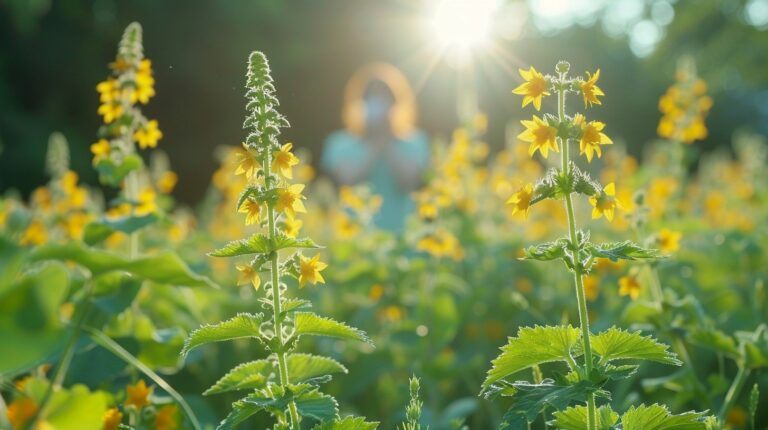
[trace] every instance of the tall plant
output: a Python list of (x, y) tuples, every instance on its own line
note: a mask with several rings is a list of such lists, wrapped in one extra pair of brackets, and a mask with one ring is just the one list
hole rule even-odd
[[(574, 430), (612, 429), (620, 423), (624, 430), (680, 428), (702, 429), (706, 426), (703, 413), (692, 412), (672, 416), (664, 405), (634, 406), (620, 416), (608, 404), (598, 405), (611, 399), (605, 385), (610, 381), (629, 378), (637, 371), (640, 361), (648, 360), (673, 365), (682, 364), (667, 347), (648, 336), (614, 327), (596, 334), (591, 333), (583, 278), (590, 272), (597, 259), (619, 260), (652, 259), (661, 256), (656, 250), (644, 248), (630, 241), (607, 243), (592, 243), (588, 230), (578, 230), (573, 195), (585, 196), (592, 205), (592, 219), (604, 217), (610, 221), (621, 206), (616, 198), (614, 183), (601, 186), (571, 160), (571, 145), (578, 142), (579, 152), (589, 161), (602, 155), (602, 147), (613, 142), (603, 132), (605, 123), (588, 120), (580, 112), (570, 116), (566, 114), (566, 94), (581, 94), (585, 108), (601, 104), (602, 91), (597, 84), (601, 71), (581, 77), (569, 77), (570, 64), (561, 60), (556, 66), (556, 75), (545, 75), (532, 68), (519, 71), (525, 82), (513, 91), (523, 97), (523, 107), (530, 104), (540, 111), (543, 97), (557, 94), (557, 111), (522, 123), (526, 129), (518, 138), (530, 144), (528, 152), (531, 157), (538, 151), (546, 159), (551, 152), (560, 152), (561, 166), (548, 171), (536, 184), (527, 184), (509, 199), (514, 211), (526, 214), (532, 205), (546, 199), (561, 199), (567, 215), (568, 230), (565, 237), (527, 248), (523, 259), (545, 261), (562, 260), (573, 276), (579, 328), (568, 325), (524, 327), (501, 348), (502, 352), (493, 362), (483, 386), (483, 393), (488, 397), (510, 397), (513, 403), (502, 419), (502, 429), (525, 429), (541, 415), (551, 410), (553, 419), (547, 423), (559, 429)], [(532, 369), (534, 382), (511, 380), (527, 369)], [(552, 363), (564, 363), (566, 373), (558, 373)], [(550, 371), (553, 378), (543, 378)]]
[(248, 258), (247, 263), (237, 265), (241, 283), (249, 283), (257, 290), (261, 284), (261, 272), (266, 272), (265, 294), (260, 303), (267, 313), (241, 313), (226, 321), (201, 327), (190, 334), (182, 352), (185, 356), (191, 350), (206, 343), (245, 338), (258, 340), (270, 354), (267, 358), (244, 363), (234, 368), (203, 394), (210, 394), (246, 390), (251, 392), (232, 405), (232, 412), (219, 424), (218, 429), (230, 429), (260, 411), (268, 412), (275, 420), (274, 429), (300, 429), (305, 419), (317, 421), (316, 429), (373, 429), (376, 423), (367, 423), (361, 418), (339, 418), (338, 405), (334, 398), (319, 391), (319, 385), (330, 380), (332, 374), (348, 372), (343, 365), (329, 357), (294, 352), (301, 336), (322, 336), (366, 342), (371, 342), (363, 332), (340, 322), (306, 311), (312, 304), (306, 300), (288, 297), (287, 277), (296, 278), (300, 289), (307, 284), (325, 283), (321, 271), (326, 267), (317, 254), (310, 258), (297, 251), (282, 259), (280, 253), (290, 249), (309, 249), (317, 247), (310, 238), (296, 238), (286, 233), (286, 227), (298, 212), (305, 212), (302, 193), (304, 185), (291, 183), (293, 166), (299, 163), (290, 143), (280, 144), (280, 130), (288, 126), (288, 122), (276, 109), (279, 104), (266, 57), (260, 52), (253, 52), (248, 59), (246, 90), (246, 115), (244, 127), (249, 133), (239, 154), (239, 164), (235, 173), (246, 175), (248, 182), (234, 209), (245, 213), (245, 224), (257, 224), (263, 230), (247, 238), (232, 242), (209, 254), (214, 257)]

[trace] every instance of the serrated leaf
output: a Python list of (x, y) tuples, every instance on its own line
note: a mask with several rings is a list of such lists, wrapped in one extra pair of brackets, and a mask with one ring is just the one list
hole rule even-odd
[(627, 359), (655, 361), (666, 364), (675, 365), (682, 365), (681, 361), (677, 359), (675, 354), (669, 351), (669, 346), (661, 343), (649, 336), (642, 336), (640, 332), (630, 332), (613, 327), (596, 335), (590, 335), (593, 350), (595, 354), (599, 355), (601, 359), (600, 363), (607, 363), (616, 360), (623, 360)]
[(50, 244), (37, 247), (29, 256), (30, 261), (38, 261), (53, 260), (73, 262), (89, 270), (94, 277), (102, 274), (119, 271), (123, 271), (157, 283), (184, 286), (205, 286), (218, 287), (209, 278), (192, 272), (186, 264), (173, 252), (164, 252), (154, 255), (130, 260), (110, 252), (87, 247), (80, 242), (72, 241), (65, 244)]
[(308, 300), (296, 299), (287, 299), (282, 305), (281, 311), (283, 315), (299, 310), (308, 309), (312, 307), (312, 303)]
[(533, 384), (526, 382), (519, 382), (510, 384), (516, 391), (512, 397), (513, 401), (512, 405), (502, 418), (501, 430), (515, 430), (527, 428), (527, 424), (534, 421), (544, 408), (551, 407), (557, 410), (562, 410), (574, 402), (584, 402), (591, 392), (607, 398), (608, 393), (600, 390), (589, 381), (581, 381), (572, 385), (555, 385), (552, 380), (545, 380), (540, 384)]
[(701, 412), (689, 412), (678, 415), (672, 415), (665, 406), (655, 404), (650, 406), (642, 405), (631, 408), (621, 416), (622, 430), (706, 430), (706, 425), (703, 421), (705, 413)]
[(83, 241), (88, 245), (92, 246), (102, 242), (115, 232), (121, 232), (130, 234), (156, 222), (160, 218), (155, 214), (148, 214), (140, 216), (128, 216), (113, 220), (107, 219), (90, 223), (85, 226), (83, 234)]
[[(555, 419), (548, 424), (560, 430), (588, 430), (587, 423), (587, 416), (588, 410), (586, 406), (574, 406), (561, 411), (557, 411), (553, 414)], [(619, 419), (619, 415), (611, 409), (610, 405), (604, 405), (597, 408), (597, 417), (596, 430), (612, 430)]]
[(492, 362), (492, 367), (489, 371), (486, 379), (483, 384), (484, 390), (495, 382), (535, 365), (557, 361), (567, 361), (571, 350), (580, 338), (579, 330), (571, 326), (538, 326), (534, 327), (523, 327), (519, 329), (517, 337), (510, 337), (507, 344), (501, 348), (502, 353)]
[(294, 383), (299, 383), (322, 376), (338, 373), (348, 373), (347, 369), (341, 364), (335, 360), (327, 357), (301, 353), (289, 354), (287, 360), (290, 381)]
[(568, 240), (563, 238), (557, 240), (529, 247), (524, 250), (524, 259), (531, 259), (541, 261), (547, 261), (564, 258), (566, 254), (566, 250), (568, 246)]
[(294, 400), (298, 411), (301, 416), (310, 417), (322, 422), (332, 420), (338, 417), (338, 405), (335, 399), (331, 396), (322, 393), (317, 390), (312, 390), (301, 394)]
[(209, 253), (208, 255), (214, 257), (229, 257), (259, 253), (262, 254), (269, 254), (274, 251), (287, 248), (317, 248), (318, 246), (309, 238), (291, 238), (280, 232), (273, 242), (268, 236), (261, 234), (254, 234), (250, 238), (238, 240), (230, 242), (223, 247)]
[(255, 389), (264, 388), (271, 373), (273, 373), (273, 365), (271, 361), (267, 360), (257, 360), (238, 365), (221, 378), (212, 386), (205, 391), (202, 395), (208, 395), (231, 391), (247, 389)]
[(263, 314), (257, 314), (239, 313), (234, 317), (226, 321), (216, 324), (203, 326), (193, 331), (186, 340), (181, 353), (184, 357), (189, 351), (197, 347), (208, 343), (224, 341), (242, 338), (258, 338), (260, 335), (260, 326), (263, 320)]
[(614, 262), (620, 259), (630, 260), (643, 259), (651, 259), (662, 258), (663, 256), (658, 250), (654, 249), (645, 248), (631, 241), (622, 241), (624, 242), (606, 243), (597, 245), (590, 243), (584, 248), (595, 258), (607, 258)]
[(222, 420), (216, 428), (216, 430), (233, 430), (236, 426), (263, 409), (263, 407), (255, 404), (244, 402), (245, 398), (238, 401), (232, 404), (232, 409), (228, 415)]
[(346, 417), (344, 418), (319, 424), (315, 426), (312, 430), (375, 430), (378, 426), (379, 422), (366, 422), (364, 417)]
[(321, 317), (313, 313), (305, 312), (296, 312), (294, 317), (295, 331), (295, 335), (305, 335), (324, 336), (361, 341), (372, 344), (372, 342), (363, 331), (349, 326), (345, 324), (329, 318)]

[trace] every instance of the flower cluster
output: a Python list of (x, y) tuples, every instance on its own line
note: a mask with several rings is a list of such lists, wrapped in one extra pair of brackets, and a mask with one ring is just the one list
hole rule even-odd
[(706, 116), (713, 105), (713, 99), (707, 95), (707, 87), (706, 82), (697, 77), (692, 61), (683, 61), (676, 74), (676, 83), (669, 88), (659, 101), (659, 109), (663, 115), (657, 127), (657, 132), (661, 137), (682, 142), (686, 144), (690, 144), (697, 140), (706, 139), (708, 132), (705, 123)]
[(154, 212), (157, 208), (155, 202), (156, 192), (169, 193), (175, 185), (176, 179), (175, 174), (169, 171), (153, 183), (147, 178), (140, 175), (144, 166), (143, 160), (137, 153), (137, 149), (156, 148), (163, 134), (158, 125), (158, 121), (147, 119), (142, 113), (140, 106), (146, 105), (155, 94), (155, 80), (153, 76), (151, 61), (143, 56), (142, 29), (138, 23), (133, 23), (127, 26), (119, 45), (116, 60), (109, 65), (111, 72), (107, 78), (96, 86), (100, 102), (98, 113), (102, 116), (103, 124), (98, 133), (99, 140), (90, 146), (93, 157), (93, 165), (99, 173), (100, 181), (107, 185), (124, 187), (124, 198), (109, 213), (110, 217), (141, 216)]
[[(543, 118), (533, 115), (532, 120), (521, 120), (525, 130), (517, 136), (521, 141), (529, 143), (528, 154), (532, 157), (537, 151), (546, 159), (551, 151), (560, 153), (560, 142), (570, 140), (579, 141), (579, 151), (590, 163), (595, 155), (599, 158), (603, 155), (601, 146), (613, 144), (612, 140), (603, 132), (605, 124), (599, 121), (588, 121), (583, 114), (578, 113), (570, 117), (559, 111), (557, 116), (546, 113)], [(530, 103), (540, 111), (542, 98), (554, 92), (574, 92), (582, 95), (585, 107), (601, 104), (600, 98), (605, 93), (596, 85), (600, 75), (599, 68), (594, 74), (586, 73), (586, 77), (579, 77), (567, 79), (541, 74), (532, 67), (528, 71), (520, 69), (520, 74), (525, 81), (512, 91), (516, 94), (523, 95), (523, 107)], [(616, 196), (614, 183), (610, 183), (601, 190), (591, 195), (589, 201), (593, 207), (592, 218), (599, 218), (605, 216), (609, 221), (613, 220), (615, 210), (622, 207)], [(508, 204), (512, 205), (512, 213), (521, 213), (527, 216), (530, 205), (544, 199), (541, 195), (535, 196), (534, 184), (528, 183), (523, 186), (508, 199)], [(597, 191), (593, 184), (587, 183), (587, 188)]]
[(103, 430), (116, 430), (125, 427), (124, 421), (128, 418), (128, 422), (135, 426), (143, 424), (158, 430), (175, 430), (180, 429), (181, 419), (178, 407), (172, 404), (153, 403), (152, 395), (154, 387), (146, 385), (144, 380), (140, 379), (136, 384), (126, 386), (125, 397), (121, 406), (113, 406), (106, 410), (103, 416)]

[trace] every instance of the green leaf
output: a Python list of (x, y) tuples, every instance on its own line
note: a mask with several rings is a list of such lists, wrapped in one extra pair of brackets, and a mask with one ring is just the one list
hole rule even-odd
[(565, 237), (557, 240), (529, 247), (524, 250), (524, 259), (530, 259), (542, 261), (548, 261), (563, 258), (565, 257), (569, 241)]
[(309, 238), (302, 238), (298, 239), (289, 237), (280, 232), (273, 242), (268, 236), (261, 234), (253, 234), (250, 238), (238, 240), (230, 242), (223, 247), (213, 251), (207, 255), (214, 257), (229, 257), (259, 253), (264, 254), (268, 254), (274, 251), (286, 248), (315, 248), (319, 247)]
[(515, 391), (512, 405), (502, 418), (501, 430), (526, 429), (528, 422), (533, 422), (545, 408), (550, 407), (556, 410), (563, 410), (570, 404), (574, 402), (584, 402), (590, 393), (596, 393), (603, 397), (608, 397), (609, 393), (599, 390), (590, 381), (580, 381), (572, 385), (555, 385), (552, 380), (545, 380), (540, 384), (533, 384), (526, 382), (520, 382), (509, 384)]
[(630, 332), (613, 327), (596, 335), (590, 335), (593, 351), (601, 357), (601, 363), (607, 363), (611, 361), (629, 359), (654, 361), (666, 364), (675, 365), (682, 365), (681, 361), (677, 359), (675, 354), (669, 351), (669, 346), (658, 342), (650, 336), (643, 336), (639, 332)]
[(366, 422), (364, 417), (346, 417), (344, 418), (315, 425), (312, 430), (373, 430), (377, 429), (379, 422)]
[(739, 359), (742, 355), (733, 338), (720, 330), (712, 329), (703, 329), (699, 328), (691, 331), (689, 335), (689, 341), (695, 344), (705, 347), (713, 349), (735, 359)]
[(607, 258), (614, 262), (620, 259), (630, 260), (643, 259), (653, 259), (662, 258), (663, 256), (658, 250), (646, 248), (640, 246), (631, 241), (622, 241), (624, 242), (606, 243), (597, 245), (589, 242), (585, 247), (586, 251), (596, 258)]
[(308, 309), (312, 307), (312, 303), (308, 300), (296, 299), (287, 299), (282, 305), (281, 312), (283, 316), (294, 311), (299, 310)]
[(259, 314), (239, 313), (234, 317), (226, 321), (216, 324), (203, 326), (193, 331), (186, 340), (181, 353), (184, 357), (193, 349), (197, 347), (208, 343), (224, 341), (242, 338), (260, 338), (260, 326), (263, 320), (263, 315)]
[[(564, 410), (554, 412), (555, 419), (548, 424), (560, 430), (588, 430), (587, 423), (587, 416), (588, 410), (586, 406), (570, 407)], [(605, 405), (598, 408), (597, 413), (597, 417), (596, 430), (612, 430), (617, 422), (619, 417), (617, 413), (613, 411), (609, 405)]]
[(322, 393), (315, 389), (301, 394), (295, 399), (296, 408), (301, 416), (310, 417), (322, 422), (332, 420), (338, 417), (338, 405), (335, 399), (331, 396)]
[(580, 338), (579, 330), (571, 326), (536, 326), (534, 327), (523, 327), (519, 329), (517, 337), (509, 338), (507, 344), (501, 348), (502, 353), (492, 361), (492, 366), (483, 385), (484, 390), (494, 383), (500, 380), (532, 366), (555, 361), (567, 361), (571, 350)]
[(103, 426), (103, 415), (107, 408), (107, 396), (101, 392), (90, 392), (85, 385), (76, 385), (67, 391), (57, 391), (51, 397), (46, 409), (46, 421), (52, 428), (63, 430), (100, 430)]
[(313, 355), (300, 353), (288, 354), (287, 361), (289, 372), (289, 379), (294, 383), (299, 383), (322, 376), (337, 373), (348, 373), (347, 369), (337, 361), (327, 357)]
[(92, 246), (102, 242), (115, 232), (121, 232), (129, 234), (154, 223), (159, 219), (155, 213), (141, 216), (130, 216), (121, 218), (114, 220), (107, 219), (90, 223), (85, 226), (83, 237), (83, 241), (88, 245)]
[(630, 408), (627, 412), (624, 413), (621, 419), (623, 430), (706, 430), (706, 425), (703, 421), (705, 413), (701, 412), (689, 412), (678, 415), (672, 415), (665, 406), (655, 404), (650, 406), (642, 405)]
[(135, 170), (141, 169), (144, 165), (143, 159), (137, 154), (129, 154), (123, 158), (122, 162), (118, 164), (111, 158), (104, 158), (98, 161), (94, 167), (99, 173), (99, 179), (101, 183), (112, 186), (118, 187), (124, 178), (131, 172)]
[(271, 373), (273, 373), (273, 365), (271, 361), (267, 360), (257, 360), (238, 365), (221, 378), (211, 387), (206, 390), (202, 395), (208, 395), (231, 391), (247, 389), (257, 389), (264, 388)]
[(246, 402), (247, 397), (237, 401), (232, 404), (232, 409), (228, 415), (222, 420), (216, 428), (216, 430), (231, 430), (244, 421), (253, 415), (264, 409), (263, 407), (256, 404)]
[(110, 252), (87, 247), (80, 242), (71, 241), (65, 244), (51, 244), (40, 246), (31, 253), (29, 257), (30, 261), (56, 260), (73, 262), (88, 269), (94, 277), (103, 274), (118, 271), (124, 271), (157, 283), (184, 286), (206, 286), (217, 287), (215, 283), (206, 277), (192, 272), (186, 264), (173, 252), (164, 252), (154, 255), (130, 260)]
[(295, 312), (295, 332), (296, 336), (305, 335), (324, 336), (361, 341), (372, 345), (372, 342), (363, 331), (349, 326), (345, 324), (329, 318), (321, 317), (313, 313), (305, 312)]

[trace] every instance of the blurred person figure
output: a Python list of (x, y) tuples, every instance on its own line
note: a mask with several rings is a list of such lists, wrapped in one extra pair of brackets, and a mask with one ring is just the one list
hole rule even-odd
[(396, 232), (403, 231), (405, 219), (414, 209), (415, 205), (410, 194), (422, 184), (423, 176), (429, 164), (430, 153), (428, 140), (425, 133), (415, 128), (416, 112), (415, 98), (406, 77), (391, 64), (375, 63), (359, 69), (349, 80), (345, 89), (342, 119), (345, 129), (334, 132), (326, 139), (320, 162), (321, 168), (333, 177), (338, 185), (352, 185), (364, 182), (370, 184), (373, 193), (383, 197), (382, 207), (373, 221), (381, 228)]

